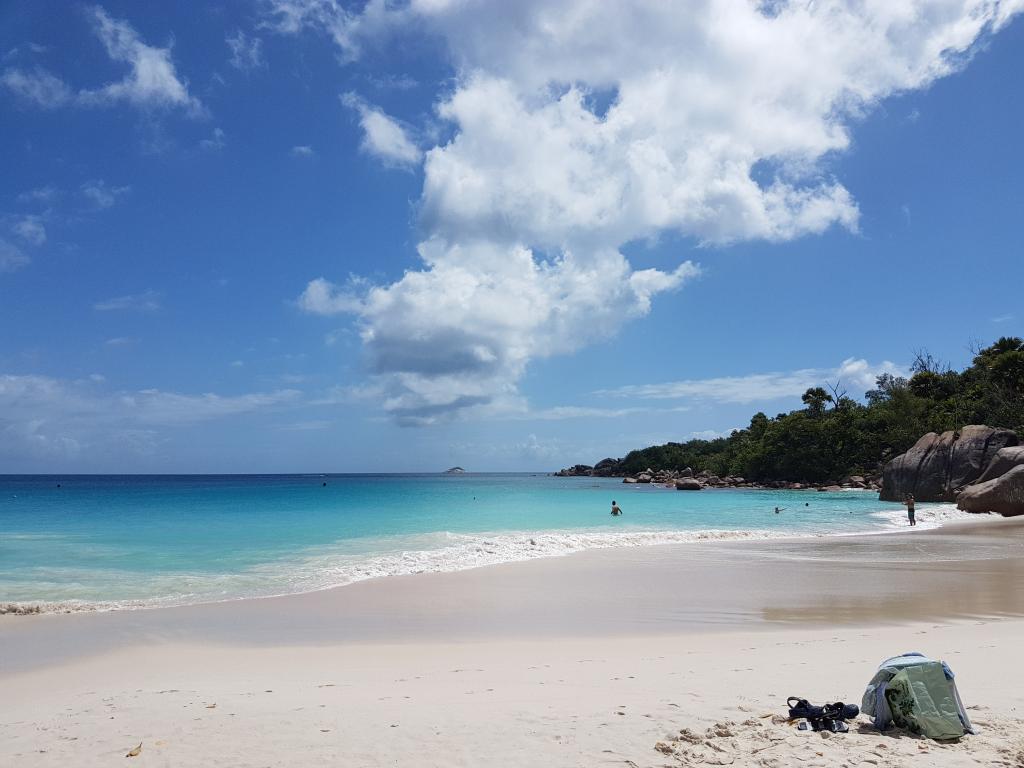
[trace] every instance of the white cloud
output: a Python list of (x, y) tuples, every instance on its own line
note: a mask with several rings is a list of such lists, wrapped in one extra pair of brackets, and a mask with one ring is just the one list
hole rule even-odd
[(174, 425), (227, 417), (294, 401), (302, 394), (296, 390), (280, 390), (268, 393), (258, 393), (235, 396), (223, 396), (213, 393), (191, 395), (167, 392), (153, 389), (129, 393), (117, 393), (116, 402), (141, 424)]
[[(886, 97), (927, 86), (964, 66), (978, 43), (1024, 8), (1024, 0), (929, 0), (760, 4), (699, 0), (685, 8), (655, 0), (625, 4), (572, 0), (411, 0), (406, 5), (371, 0), (361, 14), (348, 11), (335, 0), (271, 0), (272, 22), (280, 32), (322, 29), (350, 59), (369, 41), (380, 44), (390, 35), (435, 35), (446, 41), (457, 76), (436, 109), (451, 138), (424, 152), (419, 254), (424, 264), (392, 284), (354, 294), (314, 280), (299, 303), (312, 312), (357, 314), (371, 369), (386, 393), (383, 405), (405, 423), (432, 423), (450, 414), (517, 397), (516, 385), (531, 359), (569, 352), (614, 334), (626, 320), (648, 313), (653, 295), (677, 288), (697, 271), (690, 263), (670, 272), (635, 269), (619, 252), (625, 244), (672, 232), (709, 246), (748, 240), (784, 241), (838, 227), (856, 232), (860, 212), (848, 190), (830, 172), (829, 158), (849, 147), (851, 126)], [(422, 159), (403, 124), (350, 94), (345, 101), (360, 113), (367, 152), (412, 166)], [(786, 397), (808, 380), (798, 373), (765, 375), (762, 381), (717, 380), (737, 403), (753, 391)]]
[(419, 82), (414, 78), (408, 75), (404, 74), (397, 75), (393, 74), (387, 74), (382, 76), (368, 75), (366, 80), (370, 85), (379, 90), (407, 91), (419, 86)]
[(991, 322), (999, 324), (1011, 321), (1016, 317), (1011, 313), (1006, 313), (990, 318)]
[(361, 13), (347, 10), (339, 0), (266, 0), (266, 5), (269, 9), (268, 25), (280, 32), (294, 34), (308, 27), (324, 31), (331, 37), (341, 50), (343, 59), (347, 61), (354, 59), (359, 52), (361, 38), (381, 32), (391, 25), (392, 10), (381, 0), (369, 0)]
[(257, 37), (251, 37), (239, 28), (236, 33), (225, 38), (231, 54), (228, 62), (234, 67), (242, 71), (251, 71), (263, 67), (265, 63), (262, 51), (262, 40)]
[(137, 339), (130, 337), (113, 337), (105, 340), (103, 345), (110, 347), (118, 347), (129, 346), (136, 343)]
[(809, 388), (838, 380), (854, 395), (859, 395), (875, 386), (877, 376), (885, 372), (899, 377), (908, 375), (907, 369), (889, 361), (873, 365), (862, 359), (849, 358), (833, 369), (811, 368), (787, 372), (777, 372), (740, 376), (676, 381), (655, 384), (629, 385), (609, 390), (598, 390), (598, 395), (644, 399), (677, 399), (740, 404), (746, 404), (798, 397)]
[(60, 195), (60, 191), (55, 187), (51, 185), (45, 185), (19, 194), (17, 198), (18, 202), (23, 203), (50, 203), (56, 200)]
[(110, 311), (123, 310), (149, 312), (154, 312), (161, 309), (160, 294), (150, 289), (142, 293), (121, 296), (94, 303), (93, 308), (98, 311)]
[(13, 232), (23, 240), (33, 245), (39, 246), (46, 242), (47, 236), (45, 226), (43, 225), (41, 217), (29, 215), (20, 217), (14, 221), (11, 227)]
[(71, 90), (61, 79), (52, 74), (41, 69), (36, 69), (30, 72), (13, 68), (4, 71), (0, 79), (0, 83), (20, 98), (45, 109), (53, 109), (67, 104), (73, 97)]
[(11, 272), (15, 271), (25, 266), (30, 262), (30, 258), (26, 255), (14, 244), (0, 237), (0, 273)]
[(362, 301), (352, 290), (340, 288), (321, 277), (310, 281), (298, 300), (299, 307), (308, 313), (326, 316), (344, 313), (351, 313), (358, 312), (362, 306)]
[(108, 185), (101, 178), (83, 183), (81, 187), (81, 191), (84, 196), (98, 208), (108, 208), (114, 205), (118, 198), (130, 192), (130, 186), (113, 187)]
[(136, 31), (128, 22), (112, 18), (98, 5), (90, 11), (96, 32), (111, 59), (129, 65), (130, 71), (122, 80), (108, 84), (98, 89), (81, 91), (78, 99), (84, 103), (108, 103), (124, 101), (139, 107), (165, 108), (180, 107), (195, 115), (204, 113), (200, 101), (188, 93), (187, 82), (179, 77), (171, 57), (171, 49), (154, 47), (143, 42)]
[(211, 137), (200, 141), (200, 147), (206, 151), (216, 152), (221, 150), (226, 146), (225, 133), (221, 128), (218, 127), (213, 129)]
[(286, 389), (271, 392), (226, 396), (210, 393), (191, 395), (151, 389), (139, 391), (107, 391), (101, 388), (102, 377), (79, 382), (63, 380), (45, 376), (0, 374), (0, 455), (72, 456), (98, 445), (127, 442), (133, 451), (157, 438), (159, 429), (224, 418), (294, 403), (301, 397), (299, 391)]
[(505, 443), (488, 443), (466, 442), (453, 443), (449, 445), (449, 454), (458, 461), (465, 462), (470, 471), (475, 470), (471, 462), (481, 463), (485, 459), (492, 465), (494, 459), (503, 459), (517, 461), (525, 459), (549, 466), (568, 463), (566, 458), (593, 453), (575, 443), (569, 443), (557, 437), (539, 437), (535, 434), (531, 433), (521, 439)]
[(556, 406), (548, 408), (524, 411), (513, 418), (524, 420), (557, 421), (576, 419), (612, 419), (623, 418), (651, 412), (651, 408), (639, 408), (635, 407), (615, 409), (580, 406)]
[(568, 353), (614, 334), (626, 320), (647, 314), (653, 294), (676, 289), (697, 274), (697, 268), (688, 261), (672, 272), (632, 271), (627, 260), (615, 250), (595, 253), (580, 261), (570, 252), (548, 261), (538, 261), (530, 249), (501, 247), (486, 241), (457, 246), (434, 240), (420, 244), (420, 255), (430, 269), (410, 272), (393, 285), (371, 287), (358, 297), (350, 289), (339, 289), (321, 278), (311, 282), (298, 301), (302, 309), (319, 314), (355, 313), (360, 317), (370, 368), (384, 382), (384, 408), (406, 424), (431, 424), (454, 412), (515, 396), (515, 385), (531, 359)]
[(909, 370), (890, 361), (885, 361), (878, 365), (872, 365), (863, 359), (847, 358), (832, 375), (827, 378), (833, 381), (838, 380), (855, 392), (862, 393), (874, 388), (878, 376), (884, 373), (899, 377), (908, 377), (910, 374)]
[(353, 93), (347, 93), (342, 96), (342, 103), (357, 112), (364, 135), (361, 146), (364, 151), (380, 160), (387, 165), (407, 168), (416, 166), (421, 162), (423, 154), (419, 147), (409, 138), (406, 128), (395, 119), (369, 104)]
[(311, 157), (315, 155), (315, 153), (312, 147), (307, 145), (296, 145), (291, 148), (290, 154), (295, 157)]

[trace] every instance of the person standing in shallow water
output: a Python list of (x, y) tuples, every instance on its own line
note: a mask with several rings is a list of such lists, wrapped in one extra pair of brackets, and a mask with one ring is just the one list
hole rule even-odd
[(611, 509), (611, 516), (618, 516), (622, 515), (622, 511), (617, 504), (613, 499)]
[(907, 513), (909, 525), (914, 526), (916, 525), (915, 514), (915, 500), (913, 494), (906, 494), (903, 504), (907, 506)]

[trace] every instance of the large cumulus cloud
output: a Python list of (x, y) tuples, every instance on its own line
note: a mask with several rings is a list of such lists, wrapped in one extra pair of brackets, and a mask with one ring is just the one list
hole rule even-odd
[(445, 41), (456, 74), (455, 87), (438, 98), (437, 114), (452, 127), (451, 140), (423, 151), (420, 266), (392, 285), (338, 287), (320, 278), (309, 285), (300, 302), (312, 312), (354, 312), (386, 407), (406, 423), (428, 423), (451, 413), (514, 398), (518, 381), (532, 358), (566, 353), (614, 333), (628, 320), (647, 313), (654, 295), (677, 289), (699, 271), (690, 262), (668, 271), (636, 270), (620, 252), (625, 243), (671, 231), (710, 246), (754, 239), (785, 241), (837, 226), (856, 231), (859, 211), (849, 191), (826, 171), (828, 157), (849, 147), (851, 126), (884, 97), (926, 86), (964, 65), (979, 42), (1021, 11), (1024, 0), (883, 0), (743, 3), (732, 0), (597, 2), (590, 0), (415, 0), (401, 5), (373, 0), (360, 12), (349, 11), (333, 0), (272, 0), (273, 17), (287, 33), (314, 27), (329, 33), (349, 59), (367, 45), (407, 34), (432, 34)]

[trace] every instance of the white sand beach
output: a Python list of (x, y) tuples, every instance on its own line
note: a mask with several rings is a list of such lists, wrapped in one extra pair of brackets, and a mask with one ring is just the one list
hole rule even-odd
[[(311, 764), (453, 766), (501, 765), (1024, 766), (1024, 693), (1011, 671), (1024, 638), (1022, 583), (1024, 524), (984, 520), (931, 532), (780, 542), (681, 545), (599, 552), (457, 573), (397, 577), (301, 596), (147, 611), (1, 618), (0, 765), (160, 765), (290, 766)], [(787, 696), (859, 703), (864, 686), (884, 657), (915, 649), (950, 663), (979, 734), (945, 745), (900, 732), (877, 733), (862, 717), (848, 734), (823, 735), (798, 731), (782, 720)]]

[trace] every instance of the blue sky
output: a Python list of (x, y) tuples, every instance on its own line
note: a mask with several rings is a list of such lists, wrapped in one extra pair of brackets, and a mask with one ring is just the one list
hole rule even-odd
[(4, 3), (0, 15), (0, 472), (434, 471), (456, 464), (475, 470), (548, 470), (658, 442), (729, 432), (759, 409), (772, 414), (796, 407), (805, 387), (838, 378), (856, 395), (881, 371), (903, 371), (919, 348), (961, 367), (972, 343), (1023, 332), (1021, 243), (1024, 32), (1020, 4), (945, 0), (896, 4), (737, 5), (727, 2), (600, 4), (571, 0), (501, 4), (483, 0), (341, 3), (334, 0), (239, 0), (197, 9), (178, 4)]

